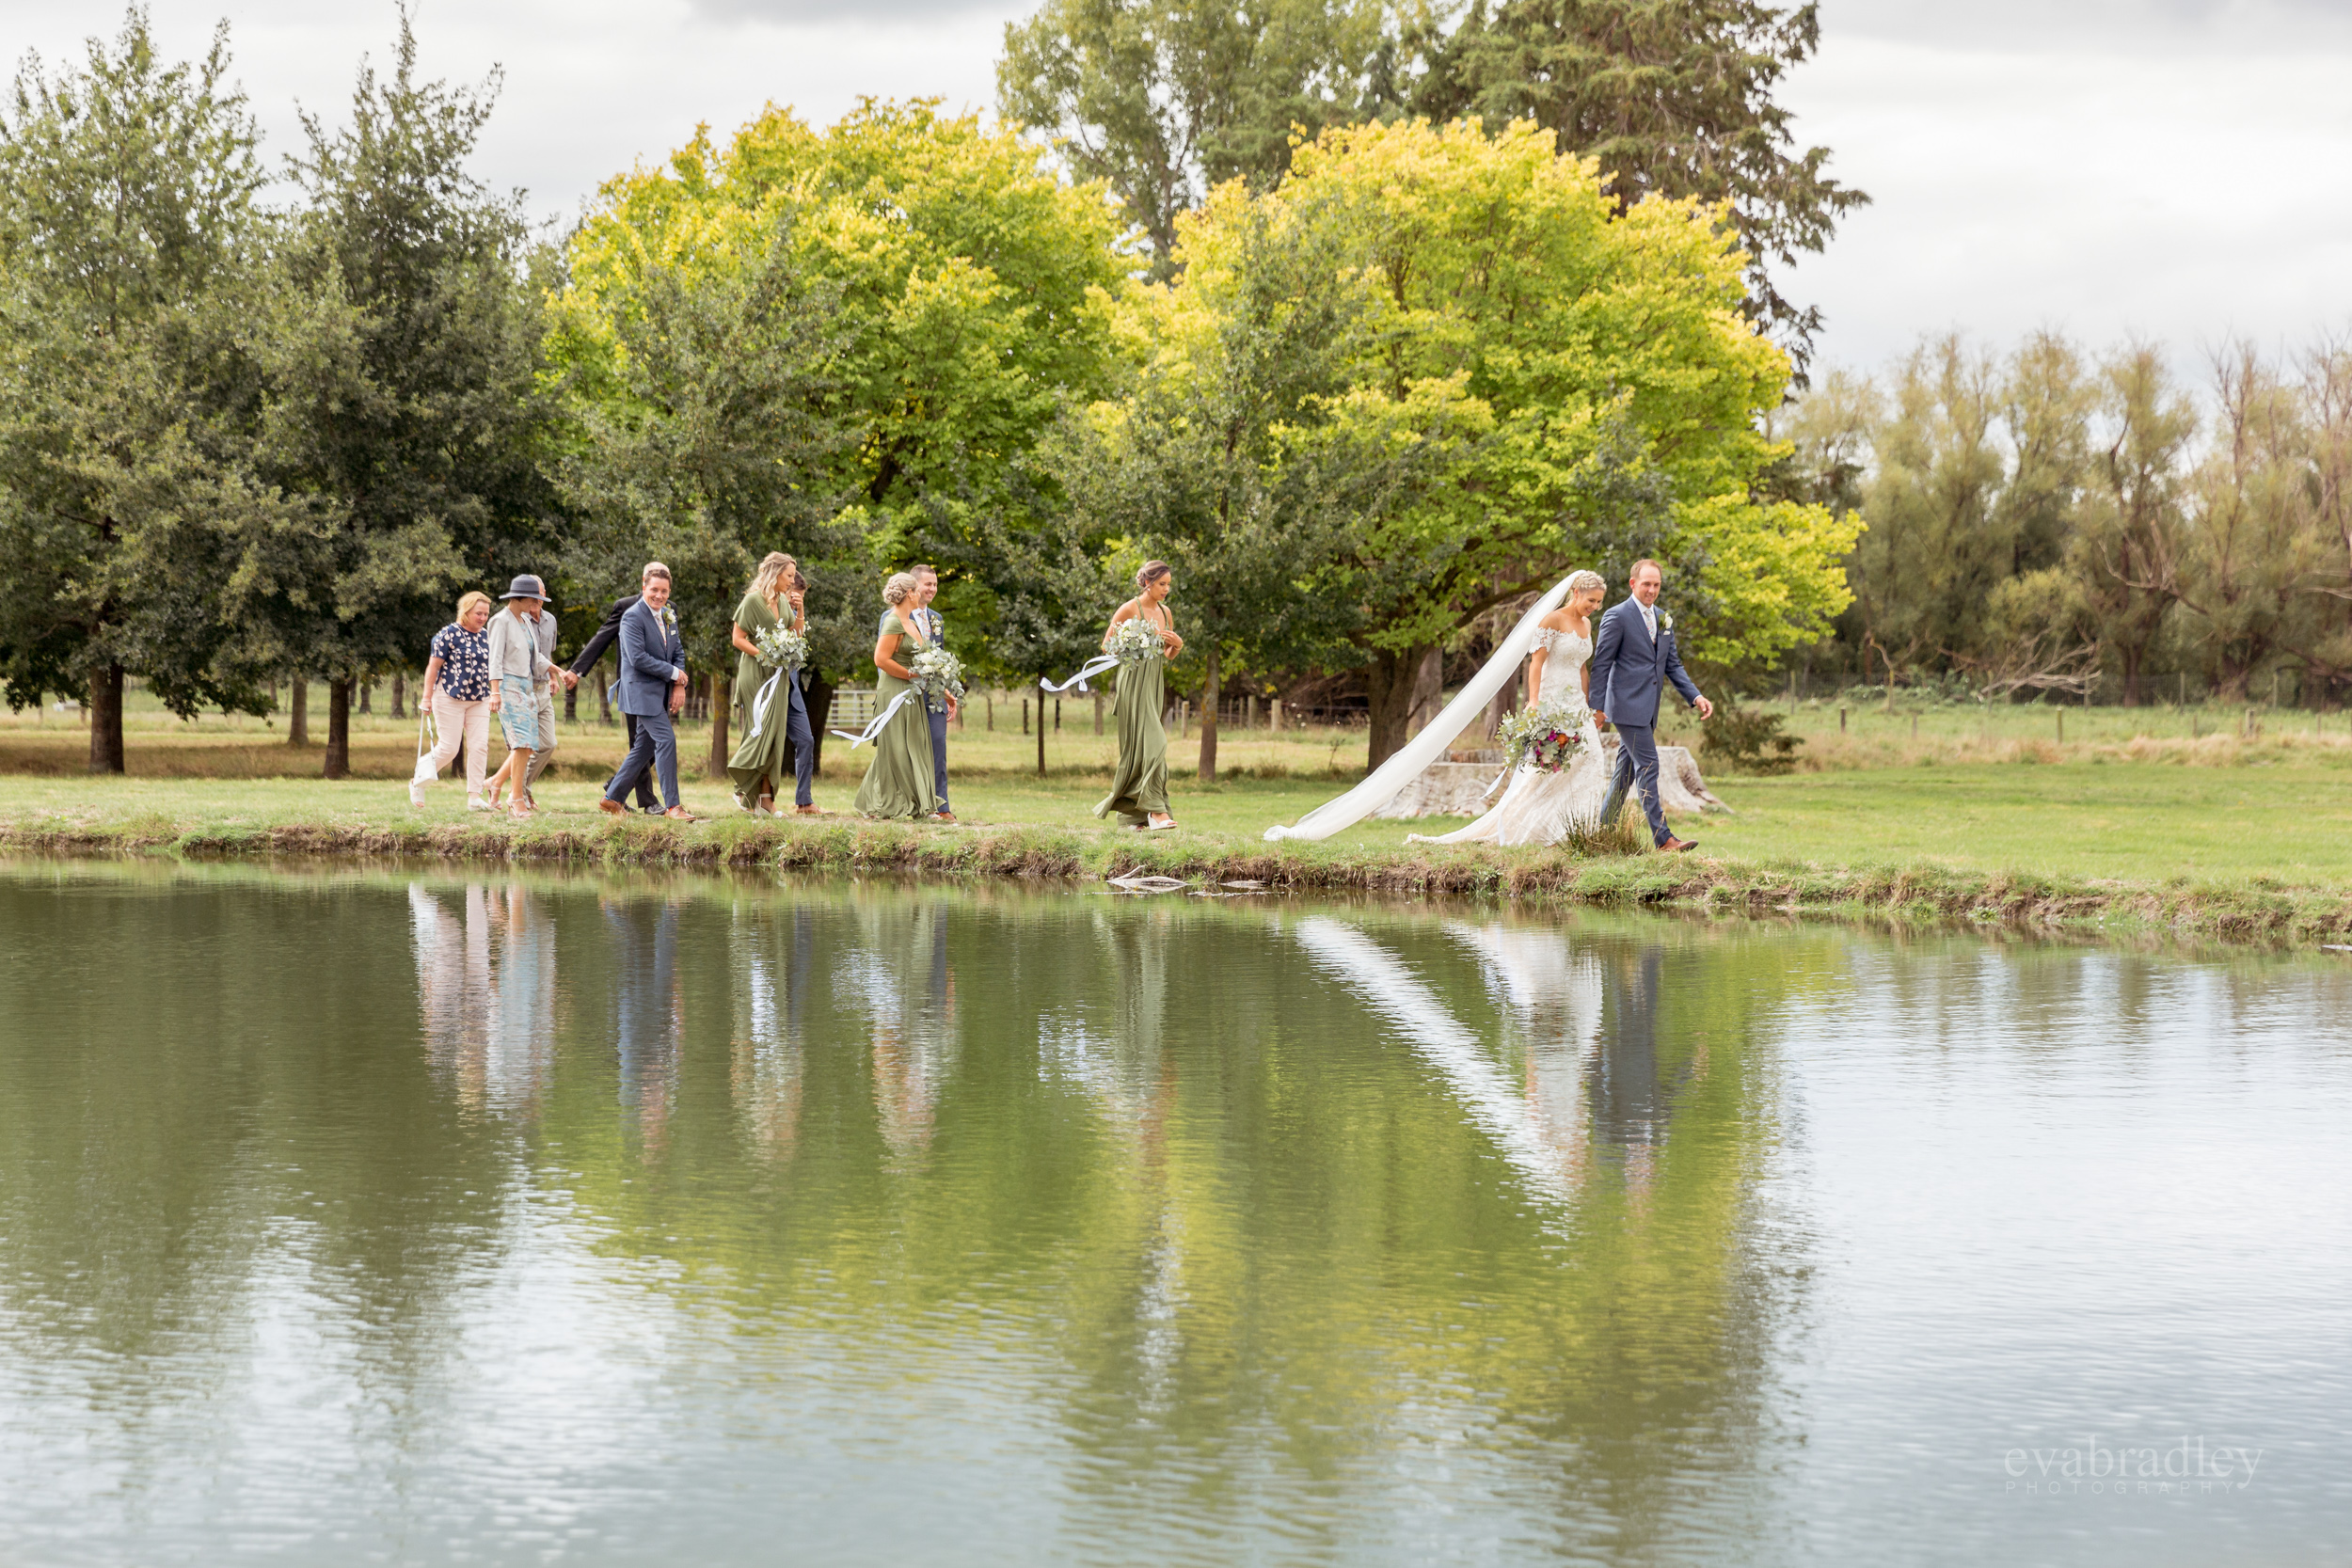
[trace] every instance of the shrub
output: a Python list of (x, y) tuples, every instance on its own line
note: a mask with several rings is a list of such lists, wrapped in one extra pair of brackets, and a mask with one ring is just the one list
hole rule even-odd
[(1791, 770), (1795, 764), (1794, 751), (1803, 743), (1802, 737), (1779, 734), (1786, 716), (1760, 707), (1748, 709), (1726, 701), (1717, 705), (1711, 718), (1705, 721), (1702, 752), (1710, 769), (1751, 774), (1781, 774)]

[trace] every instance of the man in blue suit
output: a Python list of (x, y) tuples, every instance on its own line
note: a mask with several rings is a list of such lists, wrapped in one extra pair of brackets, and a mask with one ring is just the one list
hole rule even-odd
[(1655, 735), (1659, 705), (1667, 681), (1705, 719), (1711, 716), (1712, 703), (1699, 692), (1682, 666), (1676, 647), (1672, 615), (1656, 608), (1662, 586), (1662, 570), (1656, 562), (1645, 558), (1634, 564), (1629, 582), (1632, 596), (1603, 614), (1588, 673), (1592, 705), (1597, 720), (1613, 724), (1621, 740), (1618, 755), (1600, 820), (1613, 822), (1629, 786), (1637, 782), (1654, 842), (1662, 850), (1686, 851), (1696, 844), (1675, 837), (1665, 820), (1659, 790), (1659, 761)]
[(600, 801), (600, 809), (610, 815), (626, 815), (621, 797), (649, 763), (658, 769), (667, 817), (695, 820), (680, 804), (675, 737), (671, 717), (683, 706), (687, 676), (682, 643), (666, 609), (673, 582), (667, 566), (655, 562), (644, 568), (640, 601), (623, 613), (619, 630), (620, 708), (637, 720), (631, 749)]

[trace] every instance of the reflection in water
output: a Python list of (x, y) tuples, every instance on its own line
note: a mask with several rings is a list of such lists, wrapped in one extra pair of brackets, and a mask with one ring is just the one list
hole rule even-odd
[(553, 927), (521, 884), (501, 888), (469, 885), (458, 895), (440, 897), (413, 882), (408, 888), (421, 1022), (429, 1060), (452, 1084), (463, 1105), (527, 1120), (535, 1113), (546, 1089), (554, 1043), (555, 958)]
[(867, 900), (860, 911), (861, 941), (848, 955), (835, 985), (866, 1012), (875, 1097), (883, 1138), (894, 1154), (907, 1157), (929, 1148), (933, 1135), (938, 1097), (957, 1053), (955, 978), (948, 959), (945, 911), (938, 904), (888, 897)]
[[(1937, 1561), (2323, 1560), (2352, 1516), (2325, 1456), (2352, 1436), (2352, 1236), (2338, 1127), (2352, 1106), (2351, 979), (2265, 962), (2221, 968), (2103, 953), (1444, 911), (682, 879), (646, 884), (124, 869), (0, 880), (0, 1561), (216, 1560), (265, 1546), (287, 1560), (772, 1561), (781, 1541), (810, 1560), (1767, 1563)], [(1978, 1472), (2050, 1424), (2142, 1420), (2271, 1445), (2294, 1488), (2273, 1507), (2144, 1516), (2014, 1510)], [(2035, 1180), (2128, 1184), (2170, 1181), (2167, 1227), (2122, 1243), (2111, 1214), (2073, 1217)], [(2087, 1327), (2044, 1304), (2065, 1271), (2106, 1307)], [(2292, 1215), (2293, 1247), (2264, 1245), (2271, 1212)], [(2185, 1198), (2227, 1190), (2226, 1225)], [(2302, 1347), (2286, 1375), (2258, 1347)]]
[(733, 911), (732, 939), (735, 1015), (730, 1085), (751, 1148), (756, 1157), (780, 1162), (789, 1158), (797, 1142), (804, 1076), (804, 1033), (814, 941), (809, 911), (738, 902)]
[(1342, 980), (1442, 1073), (1474, 1122), (1491, 1136), (1498, 1150), (1517, 1168), (1533, 1191), (1564, 1206), (1570, 1200), (1577, 1168), (1573, 1151), (1581, 1145), (1574, 1100), (1565, 1107), (1546, 1103), (1511, 1083), (1480, 1034), (1466, 1027), (1395, 954), (1334, 918), (1312, 917), (1299, 922), (1295, 931), (1300, 945)]
[(667, 1145), (672, 1106), (676, 1095), (686, 1006), (678, 972), (679, 904), (675, 900), (646, 901), (608, 899), (602, 911), (613, 940), (612, 976), (616, 1000), (619, 1104), (635, 1114), (636, 1130), (646, 1159), (658, 1158)]

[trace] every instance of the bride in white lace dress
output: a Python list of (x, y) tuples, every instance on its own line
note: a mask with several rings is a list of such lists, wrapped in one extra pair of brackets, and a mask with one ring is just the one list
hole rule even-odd
[(1567, 768), (1549, 773), (1525, 762), (1515, 770), (1500, 800), (1483, 816), (1462, 829), (1441, 835), (1408, 835), (1408, 842), (1447, 844), (1479, 842), (1505, 845), (1549, 845), (1562, 840), (1573, 827), (1596, 823), (1608, 791), (1610, 777), (1589, 705), (1587, 664), (1594, 648), (1594, 617), (1605, 596), (1605, 582), (1597, 572), (1581, 571), (1570, 577), (1568, 600), (1542, 620), (1529, 662), (1526, 706), (1532, 709), (1543, 702), (1548, 688), (1555, 706), (1562, 702), (1580, 716), (1585, 742)]

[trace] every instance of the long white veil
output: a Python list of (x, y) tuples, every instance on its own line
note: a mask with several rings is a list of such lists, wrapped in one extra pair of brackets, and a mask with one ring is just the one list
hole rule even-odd
[(1296, 826), (1273, 825), (1263, 835), (1269, 842), (1286, 839), (1320, 840), (1343, 831), (1386, 804), (1441, 754), (1458, 734), (1479, 716), (1532, 650), (1542, 620), (1567, 598), (1573, 574), (1559, 582), (1530, 608), (1470, 682), (1414, 738), (1349, 791), (1305, 815)]

